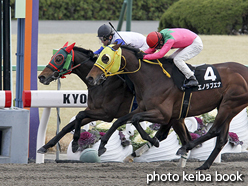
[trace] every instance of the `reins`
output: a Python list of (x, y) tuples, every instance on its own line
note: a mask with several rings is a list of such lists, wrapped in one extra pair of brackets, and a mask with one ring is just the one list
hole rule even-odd
[[(97, 67), (101, 69), (104, 73), (105, 77), (117, 75), (124, 74), (128, 74), (135, 73), (140, 70), (141, 66), (141, 59), (139, 59), (139, 67), (135, 70), (131, 72), (124, 72), (124, 70), (122, 70), (123, 69), (125, 68), (126, 64), (126, 60), (124, 56), (122, 55), (123, 60), (124, 58), (125, 64), (123, 68), (122, 66), (121, 70), (122, 71), (117, 71), (119, 72), (109, 74), (106, 70), (99, 65), (95, 64)], [(171, 76), (164, 68), (161, 62), (157, 59), (157, 63), (155, 62), (150, 61), (148, 60), (144, 60), (143, 58), (143, 62), (145, 62), (151, 64), (159, 65), (162, 69), (163, 73), (169, 78), (171, 78)]]
[(83, 64), (90, 60), (90, 57), (84, 60), (84, 61), (80, 63), (75, 66), (74, 66), (69, 69), (64, 71), (63, 69), (59, 74), (60, 76), (64, 75), (68, 73), (71, 73), (73, 69), (74, 70), (76, 68), (77, 68)]
[(171, 78), (171, 76), (164, 68), (161, 62), (157, 59), (157, 63), (147, 60), (142, 59), (144, 60), (143, 61), (147, 63), (159, 65), (162, 69), (164, 74), (167, 74), (165, 75), (169, 78)]

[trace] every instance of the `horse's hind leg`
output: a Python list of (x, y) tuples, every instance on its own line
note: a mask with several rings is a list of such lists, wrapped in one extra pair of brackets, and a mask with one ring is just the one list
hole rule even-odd
[(222, 130), (219, 136), (217, 136), (216, 144), (213, 151), (211, 153), (207, 160), (206, 160), (202, 166), (196, 169), (197, 170), (204, 170), (209, 169), (212, 164), (226, 143), (227, 143), (228, 139), (228, 131), (229, 127), (227, 127), (223, 130)]
[(75, 125), (75, 120), (73, 121), (68, 124), (54, 137), (46, 144), (40, 148), (37, 152), (40, 153), (44, 154), (45, 153), (46, 153), (48, 148), (53, 147), (61, 138), (74, 129)]
[(207, 169), (210, 167), (217, 156), (226, 143), (227, 142), (227, 138), (229, 126), (230, 122), (234, 116), (238, 113), (233, 110), (229, 108), (225, 108), (221, 107), (217, 115), (213, 125), (206, 134), (193, 141), (191, 141), (185, 145), (180, 148), (177, 153), (178, 154), (183, 154), (189, 150), (193, 149), (196, 146), (214, 137), (218, 136), (216, 145), (213, 151), (210, 156), (206, 161), (203, 166), (202, 166), (197, 169), (203, 170)]
[[(213, 125), (210, 129), (208, 133), (213, 133), (217, 134), (217, 138), (215, 147), (208, 158), (201, 167), (197, 168), (197, 170), (204, 170), (209, 169), (212, 164), (224, 146), (228, 141), (228, 136), (229, 126), (231, 121), (236, 115), (238, 113), (243, 109), (241, 108), (237, 108), (235, 109), (228, 109), (232, 111), (227, 112), (229, 111), (222, 109), (220, 109), (218, 115), (222, 115), (220, 117), (216, 118), (216, 119)], [(224, 119), (222, 120), (218, 119), (220, 118)]]

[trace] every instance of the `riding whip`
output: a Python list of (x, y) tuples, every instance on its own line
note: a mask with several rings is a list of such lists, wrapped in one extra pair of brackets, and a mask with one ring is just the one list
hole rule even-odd
[(124, 39), (122, 38), (118, 32), (114, 27), (110, 21), (109, 23), (110, 25), (118, 35), (122, 40), (126, 43)]

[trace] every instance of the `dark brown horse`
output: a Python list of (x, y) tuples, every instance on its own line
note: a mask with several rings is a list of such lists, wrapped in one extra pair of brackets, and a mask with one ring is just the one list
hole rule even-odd
[[(93, 66), (96, 60), (93, 56), (93, 51), (77, 47), (73, 47), (74, 45), (69, 46), (65, 45), (54, 55), (49, 63), (46, 68), (42, 71), (38, 77), (41, 83), (48, 85), (52, 81), (60, 77), (63, 73), (71, 72), (78, 75), (81, 80), (87, 85), (88, 89), (88, 106), (85, 110), (78, 113), (75, 120), (71, 122), (67, 125), (53, 138), (46, 144), (37, 151), (40, 153), (46, 153), (48, 148), (53, 147), (63, 136), (71, 131), (75, 128), (75, 132), (73, 138), (72, 148), (73, 152), (76, 152), (78, 148), (78, 140), (80, 136), (80, 127), (92, 121), (101, 120), (108, 122), (111, 122), (114, 118), (118, 118), (127, 114), (130, 112), (130, 109), (133, 98), (133, 93), (127, 85), (127, 81), (119, 77), (115, 76), (108, 78), (105, 82), (100, 85), (96, 86), (90, 86), (86, 80), (86, 77), (90, 70)], [(180, 129), (179, 131), (184, 131), (189, 135), (184, 125), (175, 127)], [(186, 143), (185, 138), (186, 140), (185, 134), (179, 135), (180, 139), (181, 139), (183, 144)], [(163, 133), (164, 134), (156, 137), (160, 140), (162, 140), (168, 136)], [(73, 59), (68, 61), (68, 54), (72, 54), (71, 55)], [(68, 64), (65, 68), (67, 62), (72, 70), (63, 70), (68, 68)]]
[[(99, 57), (95, 65), (87, 76), (89, 83), (97, 85), (104, 81), (98, 77), (124, 73), (128, 73), (129, 77), (134, 84), (139, 107), (139, 111), (132, 115), (129, 114), (118, 119), (113, 125), (102, 139), (99, 149), (99, 155), (105, 151), (105, 146), (109, 138), (115, 130), (127, 120), (131, 120), (131, 123), (136, 127), (140, 121), (148, 121), (161, 124), (163, 128), (169, 127), (172, 125), (181, 125), (184, 119), (179, 119), (183, 93), (174, 83), (172, 79), (166, 76), (160, 65), (154, 65), (139, 61), (135, 54), (135, 51), (122, 47), (122, 56), (120, 66), (121, 71), (115, 70), (108, 67), (117, 62), (107, 49), (103, 49), (101, 58)], [(213, 65), (218, 71), (222, 81), (222, 87), (210, 90), (198, 91), (192, 93), (191, 102), (188, 112), (188, 116), (196, 116), (210, 111), (217, 107), (218, 113), (214, 122), (207, 134), (193, 141), (190, 141), (179, 149), (177, 154), (184, 154), (198, 145), (214, 137), (217, 137), (216, 145), (209, 157), (199, 169), (200, 170), (209, 169), (215, 159), (228, 140), (228, 135), (229, 125), (232, 119), (243, 109), (248, 106), (248, 68), (240, 64), (232, 62), (228, 62)], [(170, 74), (172, 74), (173, 63), (165, 62), (164, 69)], [(141, 135), (143, 139), (147, 140), (153, 144), (155, 142), (142, 130)], [(115, 45), (111, 48), (116, 57), (118, 55), (119, 45)], [(215, 76), (211, 71), (209, 79)], [(161, 62), (166, 60), (162, 57)], [(106, 71), (111, 72), (106, 74)]]
[(73, 138), (73, 152), (76, 152), (78, 148), (78, 140), (80, 136), (80, 127), (92, 121), (101, 120), (108, 122), (111, 122), (115, 118), (125, 115), (129, 113), (130, 107), (133, 97), (132, 93), (124, 81), (126, 81), (118, 77), (109, 78), (104, 84), (95, 87), (88, 85), (86, 80), (86, 76), (90, 70), (93, 66), (96, 59), (97, 58), (93, 58), (93, 51), (77, 47), (73, 47), (74, 45), (67, 46), (66, 45), (58, 51), (52, 58), (50, 62), (44, 70), (40, 74), (38, 77), (41, 83), (48, 85), (52, 81), (58, 78), (61, 76), (68, 54), (72, 54), (73, 59), (69, 61), (70, 65), (73, 69), (68, 71), (64, 70), (64, 73), (71, 72), (78, 75), (81, 80), (87, 85), (88, 91), (88, 106), (85, 110), (78, 113), (75, 120), (71, 122), (67, 125), (52, 139), (46, 144), (38, 150), (39, 153), (43, 153), (47, 152), (47, 149), (54, 146), (63, 136), (71, 131), (75, 128), (75, 132)]

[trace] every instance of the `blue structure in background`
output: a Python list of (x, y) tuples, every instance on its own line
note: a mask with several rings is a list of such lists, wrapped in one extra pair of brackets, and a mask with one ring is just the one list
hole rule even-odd
[(16, 57), (17, 55), (16, 70), (16, 93), (15, 106), (21, 108), (23, 108), (22, 96), (23, 88), (23, 80), (24, 74), (23, 76), (24, 70), (24, 44), (25, 26), (25, 19), (23, 18), (18, 18), (17, 23), (18, 23), (17, 38), (17, 50)]
[[(18, 18), (17, 39), (17, 51), (16, 56), (17, 54), (16, 75), (16, 102), (15, 106), (23, 109), (22, 94), (24, 89), (31, 90), (37, 90), (37, 70), (38, 36), (38, 32), (39, 10), (39, 0), (16, 0), (16, 11), (20, 14), (15, 18)], [(39, 115), (38, 108), (30, 108), (29, 138), (29, 159), (36, 159), (36, 149), (37, 135), (39, 124)]]

